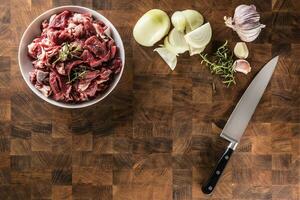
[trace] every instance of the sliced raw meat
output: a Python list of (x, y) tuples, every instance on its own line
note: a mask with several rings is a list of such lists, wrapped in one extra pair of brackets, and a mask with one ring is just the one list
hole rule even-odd
[(49, 24), (49, 28), (61, 28), (59, 29), (66, 27), (68, 19), (68, 18), (71, 14), (71, 12), (67, 10), (59, 14), (55, 16), (54, 16), (52, 20), (50, 20)]
[(41, 70), (37, 70), (36, 77), (37, 82), (41, 84), (43, 84), (44, 80), (49, 76), (49, 72), (45, 72)]
[(71, 71), (74, 67), (83, 63), (84, 62), (80, 60), (76, 60), (76, 61), (71, 62), (67, 64), (66, 63), (65, 71), (66, 69), (66, 74), (69, 75)]
[(58, 73), (62, 75), (67, 75), (65, 68), (64, 63), (57, 63), (59, 64), (55, 65), (55, 67)]
[(49, 80), (50, 86), (52, 90), (54, 93), (55, 94), (61, 93), (60, 92), (62, 89), (62, 81), (59, 75), (54, 71), (52, 71), (51, 73), (50, 71), (50, 76)]
[(119, 73), (121, 71), (122, 63), (121, 59), (119, 58), (115, 58), (113, 61), (111, 66), (110, 67), (111, 70), (114, 71), (115, 74)]
[(81, 56), (82, 60), (89, 64), (92, 68), (96, 67), (102, 64), (103, 61), (101, 59), (97, 59), (93, 56), (94, 55), (87, 50), (84, 50)]
[(76, 23), (79, 24), (77, 23), (82, 23), (91, 22), (92, 20), (92, 19), (91, 15), (87, 13), (83, 14), (79, 13), (74, 13), (73, 17), (71, 18), (72, 22)]
[(94, 97), (97, 91), (98, 85), (96, 82), (97, 81), (93, 81), (85, 91), (80, 93), (84, 98)]
[(50, 87), (51, 86), (45, 85), (40, 85), (36, 84), (35, 86), (43, 95), (47, 97), (51, 95), (52, 91)]
[(94, 53), (95, 56), (101, 58), (106, 55), (107, 55), (108, 51), (107, 50), (106, 44), (104, 42), (102, 43), (96, 36), (92, 36), (85, 41), (85, 45), (84, 48)]
[(28, 55), (29, 55), (33, 58), (37, 58), (37, 55), (41, 53), (41, 47), (39, 43), (33, 42), (32, 43), (28, 45)]

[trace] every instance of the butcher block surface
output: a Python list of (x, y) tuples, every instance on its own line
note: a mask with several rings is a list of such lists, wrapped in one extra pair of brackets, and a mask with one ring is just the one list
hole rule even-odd
[[(0, 200), (52, 199), (57, 200), (63, 199), (86, 200), (90, 199), (109, 200), (198, 200), (206, 199), (225, 200), (258, 200), (262, 199), (283, 200), (300, 200), (300, 94), (299, 89), (300, 75), (300, 3), (296, 0), (146, 0), (85, 0), (0, 0)], [(97, 10), (111, 21), (121, 34), (126, 49), (126, 63), (123, 76), (116, 88), (106, 99), (89, 108), (71, 110), (58, 108), (43, 101), (32, 92), (22, 78), (18, 65), (17, 54), (19, 42), (23, 32), (33, 19), (48, 9), (62, 5), (81, 5)], [(262, 22), (267, 25), (258, 39), (248, 45), (250, 52), (249, 60), (253, 70), (247, 75), (237, 74), (236, 85), (229, 88), (223, 85), (218, 77), (211, 75), (207, 67), (200, 64), (201, 60), (199, 56), (189, 57), (186, 53), (178, 58), (178, 65), (172, 72), (152, 48), (146, 48), (137, 44), (132, 37), (132, 30), (135, 23), (142, 14), (153, 8), (164, 9), (170, 16), (174, 11), (191, 8), (200, 11), (213, 27), (213, 40), (223, 41), (228, 40), (232, 47), (239, 39), (234, 31), (224, 26), (223, 16), (233, 16), (234, 8), (243, 3), (254, 3), (261, 14)], [(278, 66), (266, 91), (239, 145), (212, 196), (206, 196), (201, 191), (201, 184), (207, 177), (228, 143), (218, 136), (237, 102), (255, 75), (267, 61), (276, 55), (280, 55)], [(207, 53), (211, 52), (211, 47), (207, 47)]]

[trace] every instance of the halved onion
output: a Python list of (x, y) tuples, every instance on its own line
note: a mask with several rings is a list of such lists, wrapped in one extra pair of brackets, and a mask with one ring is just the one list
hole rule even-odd
[(172, 29), (168, 36), (170, 45), (171, 45), (175, 48), (177, 53), (180, 54), (185, 52), (190, 49), (184, 37), (184, 35), (183, 33), (178, 31), (174, 28), (175, 29)]
[(169, 31), (170, 27), (170, 20), (168, 16), (164, 11), (157, 9), (152, 9), (144, 14), (137, 22), (133, 30), (133, 35), (135, 40), (140, 44), (144, 46), (152, 46), (157, 42), (163, 38)]
[(203, 24), (204, 20), (203, 16), (197, 11), (195, 10), (188, 10), (190, 9), (182, 11), (182, 13), (185, 17), (186, 21), (186, 33), (190, 33), (189, 32), (194, 30), (199, 27)]
[(186, 41), (191, 47), (196, 48), (202, 48), (206, 46), (210, 41), (212, 36), (212, 30), (210, 24), (211, 23), (207, 23), (188, 33), (184, 36), (186, 40)]
[(161, 47), (159, 48), (154, 49), (154, 51), (156, 51), (169, 66), (172, 70), (174, 70), (177, 64), (177, 58), (175, 54), (167, 49), (168, 48)]

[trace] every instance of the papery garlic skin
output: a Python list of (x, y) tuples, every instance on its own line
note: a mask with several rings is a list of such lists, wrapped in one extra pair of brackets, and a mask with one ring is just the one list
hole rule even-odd
[(251, 71), (251, 67), (248, 61), (241, 59), (239, 59), (235, 61), (233, 65), (233, 69), (238, 72), (245, 73), (243, 74), (247, 74)]
[(239, 5), (235, 10), (234, 17), (224, 17), (225, 22), (226, 26), (230, 27), (231, 28), (235, 31), (236, 31), (242, 41), (247, 42), (251, 42), (255, 40), (259, 35), (261, 31), (262, 28), (265, 28), (265, 25), (261, 24), (260, 21), (260, 16), (258, 12), (256, 11), (256, 7), (253, 5)]

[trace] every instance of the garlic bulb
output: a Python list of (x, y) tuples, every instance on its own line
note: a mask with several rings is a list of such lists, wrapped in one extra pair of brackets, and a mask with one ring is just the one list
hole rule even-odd
[(231, 28), (235, 31), (236, 31), (242, 41), (247, 42), (251, 42), (255, 40), (257, 38), (261, 31), (261, 29), (265, 27), (265, 25), (261, 24), (259, 20), (260, 20), (260, 16), (258, 12), (256, 11), (256, 7), (253, 5), (239, 5), (235, 10), (234, 17), (224, 17), (225, 22), (226, 26), (230, 27)]
[(235, 56), (241, 59), (246, 59), (248, 57), (249, 53), (247, 46), (245, 42), (237, 42), (237, 43), (234, 48), (234, 52)]
[(241, 59), (239, 59), (235, 61), (233, 65), (233, 69), (236, 71), (241, 72), (245, 74), (247, 74), (251, 71), (251, 67), (248, 61)]

